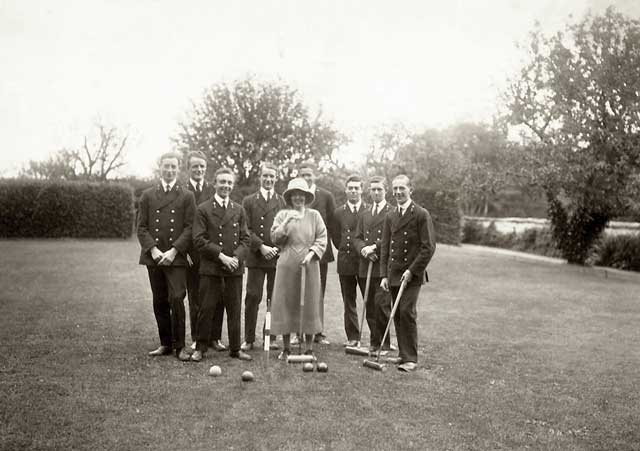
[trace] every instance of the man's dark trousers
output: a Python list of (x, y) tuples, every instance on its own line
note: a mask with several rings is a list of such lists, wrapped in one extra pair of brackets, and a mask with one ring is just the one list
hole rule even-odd
[(161, 345), (170, 347), (174, 349), (180, 349), (184, 347), (185, 325), (185, 312), (183, 300), (186, 294), (185, 273), (185, 267), (179, 266), (147, 266), (153, 299), (153, 308), (158, 328)]
[[(399, 303), (394, 317), (394, 321), (399, 349), (399, 356), (403, 362), (417, 362), (417, 345), (418, 341), (417, 328), (417, 314), (416, 305), (421, 286), (419, 282), (418, 284), (408, 284)], [(393, 300), (395, 301), (400, 287), (398, 286), (389, 286)]]
[(199, 349), (206, 350), (201, 348), (201, 343), (209, 343), (209, 340), (212, 335), (212, 323), (210, 319), (220, 304), (226, 309), (230, 353), (235, 353), (240, 350), (241, 342), (240, 320), (241, 314), (242, 276), (225, 276), (201, 275), (200, 284), (200, 296), (201, 302), (197, 325), (197, 341)]
[[(247, 275), (247, 291), (245, 301), (245, 343), (254, 343), (255, 339), (255, 332), (259, 306), (261, 302), (263, 294), (264, 279), (267, 278), (267, 298), (271, 300), (275, 278), (275, 268), (266, 268), (257, 267), (253, 268), (248, 268)], [(270, 337), (275, 340), (275, 335)]]

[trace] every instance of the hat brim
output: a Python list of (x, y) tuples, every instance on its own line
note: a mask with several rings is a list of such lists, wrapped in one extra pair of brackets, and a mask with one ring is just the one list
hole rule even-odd
[(289, 189), (283, 193), (283, 198), (284, 196), (285, 201), (288, 205), (292, 205), (291, 202), (291, 196), (294, 192), (298, 192), (304, 194), (305, 196), (305, 205), (309, 205), (310, 204), (314, 201), (315, 197), (313, 193), (299, 189), (295, 188), (291, 189)]

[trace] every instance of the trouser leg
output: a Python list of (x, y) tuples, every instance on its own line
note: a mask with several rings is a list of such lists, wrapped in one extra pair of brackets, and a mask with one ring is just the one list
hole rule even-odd
[(214, 313), (218, 304), (223, 302), (218, 302), (218, 298), (221, 298), (222, 292), (222, 278), (217, 276), (202, 275), (199, 282), (200, 288), (200, 306), (198, 314), (196, 331), (198, 335), (197, 340), (197, 349), (206, 351), (211, 339)]
[(170, 306), (168, 296), (168, 287), (165, 275), (159, 267), (151, 266), (147, 266), (153, 300), (153, 310), (157, 325), (161, 346), (172, 347), (171, 317)]
[(240, 351), (241, 341), (241, 310), (242, 276), (234, 276), (232, 277), (225, 277), (223, 283), (223, 299), (227, 317), (227, 321), (229, 340), (229, 349), (232, 354)]
[(197, 334), (196, 329), (199, 306), (200, 305), (199, 298), (199, 265), (194, 265), (187, 269), (187, 277), (186, 275), (188, 302), (189, 306), (190, 328), (191, 338), (194, 343), (197, 339)]
[(186, 268), (180, 266), (176, 267), (172, 266), (168, 266), (162, 270), (165, 272), (168, 284), (168, 289), (169, 301), (171, 309), (171, 325), (173, 345), (174, 349), (180, 349), (184, 347), (185, 343), (185, 312), (184, 299), (186, 295)]
[[(418, 341), (417, 328), (417, 316), (416, 305), (420, 288), (420, 285), (409, 285), (406, 288), (400, 301), (394, 317), (394, 321), (398, 343), (399, 353), (399, 357), (405, 362), (417, 362), (417, 345)], [(399, 287), (391, 287), (391, 292), (393, 297), (397, 296)]]
[(255, 332), (259, 308), (262, 299), (265, 274), (265, 271), (261, 268), (248, 268), (247, 283), (246, 289), (244, 317), (245, 333), (245, 342), (250, 343), (254, 343), (255, 339)]
[(344, 307), (344, 317), (343, 315), (345, 332), (348, 340), (358, 340), (360, 335), (359, 332), (356, 295), (357, 284), (357, 276), (353, 275), (340, 275), (339, 279), (342, 295)]

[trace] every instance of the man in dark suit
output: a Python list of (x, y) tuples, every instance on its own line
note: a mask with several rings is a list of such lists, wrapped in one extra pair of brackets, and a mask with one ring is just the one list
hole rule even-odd
[(251, 360), (251, 356), (241, 350), (241, 304), (242, 282), (244, 267), (243, 263), (249, 242), (245, 213), (241, 205), (232, 201), (229, 197), (235, 183), (235, 175), (230, 168), (222, 168), (215, 172), (215, 192), (214, 197), (198, 206), (194, 222), (193, 240), (200, 253), (200, 294), (201, 304), (198, 316), (196, 349), (190, 358), (194, 361), (201, 361), (208, 347), (213, 316), (217, 305), (223, 302), (227, 315), (230, 356), (244, 360)]
[[(188, 159), (188, 170), (190, 178), (185, 187), (194, 194), (196, 206), (212, 197), (215, 192), (213, 185), (209, 184), (205, 179), (207, 164), (206, 156), (201, 151), (189, 152)], [(190, 321), (192, 344), (192, 349), (195, 349), (197, 336), (196, 328), (198, 311), (200, 306), (199, 295), (199, 273), (200, 259), (199, 254), (192, 242), (187, 257), (190, 263), (187, 269), (187, 289), (189, 304)], [(218, 351), (223, 351), (227, 349), (225, 345), (220, 341), (224, 314), (224, 304), (219, 304), (214, 314), (213, 318), (211, 347)]]
[(147, 267), (153, 298), (153, 307), (160, 338), (160, 346), (148, 354), (152, 356), (168, 355), (175, 349), (176, 357), (183, 361), (188, 361), (191, 355), (184, 349), (185, 341), (185, 319), (184, 298), (186, 294), (186, 280), (187, 252), (191, 244), (195, 202), (193, 194), (179, 186), (176, 181), (179, 168), (180, 155), (173, 153), (166, 153), (161, 156), (160, 163), (161, 183), (144, 191), (140, 199), (137, 229), (137, 234), (141, 247), (141, 253), (139, 263)]
[(344, 309), (344, 324), (347, 340), (343, 346), (356, 346), (360, 337), (358, 320), (356, 291), (359, 284), (358, 273), (360, 257), (354, 243), (356, 234), (357, 225), (361, 216), (368, 207), (362, 202), (363, 181), (359, 175), (352, 175), (347, 178), (345, 190), (347, 201), (344, 205), (338, 207), (334, 212), (335, 226), (331, 231), (331, 237), (338, 252), (337, 259), (337, 268), (343, 301)]
[[(391, 300), (388, 292), (383, 290), (380, 286), (381, 279), (380, 274), (380, 251), (382, 244), (382, 234), (385, 217), (391, 209), (385, 198), (386, 194), (386, 181), (384, 177), (374, 176), (369, 183), (369, 189), (372, 205), (363, 212), (359, 221), (354, 242), (356, 250), (360, 256), (358, 275), (363, 295), (369, 263), (373, 263), (369, 291), (366, 301), (366, 318), (370, 333), (370, 352), (377, 352), (381, 344), (381, 340), (388, 322), (391, 309)], [(382, 345), (383, 352), (396, 349), (391, 345), (389, 334)]]
[[(247, 270), (247, 278), (245, 304), (245, 340), (241, 347), (244, 352), (253, 349), (255, 338), (255, 332), (259, 307), (262, 299), (265, 276), (267, 280), (267, 299), (271, 299), (275, 278), (276, 263), (279, 250), (271, 241), (270, 232), (274, 217), (279, 210), (285, 207), (285, 202), (282, 196), (278, 195), (274, 189), (277, 173), (277, 167), (270, 163), (262, 163), (260, 178), (260, 189), (256, 192), (245, 197), (242, 202), (247, 218), (247, 223), (249, 234), (249, 250), (246, 262)], [(278, 349), (274, 336), (271, 336), (271, 349)]]
[[(334, 215), (336, 206), (334, 197), (331, 192), (319, 187), (315, 183), (315, 167), (313, 163), (309, 162), (305, 162), (300, 165), (298, 171), (298, 176), (304, 178), (315, 197), (309, 207), (318, 211), (322, 218), (328, 231), (331, 231), (335, 226), (335, 222)], [(325, 252), (320, 261), (321, 291), (321, 316), (322, 324), (324, 324), (324, 297), (326, 286), (328, 263), (334, 261), (334, 257), (332, 247), (329, 241)], [(323, 333), (319, 333), (314, 338), (314, 342), (322, 344), (331, 344)], [(297, 344), (296, 340), (300, 337), (295, 337), (290, 343)]]
[(383, 229), (380, 270), (382, 288), (386, 291), (390, 291), (393, 298), (396, 298), (401, 284), (406, 281), (406, 288), (399, 302), (394, 319), (401, 363), (397, 369), (407, 372), (414, 371), (417, 366), (417, 346), (418, 342), (416, 318), (417, 318), (416, 305), (421, 285), (428, 280), (426, 269), (435, 251), (436, 246), (434, 229), (430, 215), (427, 210), (416, 204), (411, 200), (412, 186), (407, 175), (399, 175), (393, 179), (392, 188), (398, 207), (387, 214)]

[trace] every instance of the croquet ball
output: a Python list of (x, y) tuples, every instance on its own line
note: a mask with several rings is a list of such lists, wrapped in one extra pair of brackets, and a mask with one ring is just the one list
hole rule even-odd
[(317, 365), (317, 371), (320, 372), (326, 372), (328, 371), (328, 367), (327, 363), (323, 362), (319, 362)]
[(244, 371), (241, 376), (242, 380), (243, 381), (247, 382), (252, 381), (254, 380), (254, 376), (252, 372), (248, 371)]
[(209, 375), (215, 377), (220, 376), (222, 373), (222, 371), (220, 367), (216, 365), (214, 365), (210, 367), (209, 371)]
[(304, 372), (312, 372), (314, 368), (313, 369), (313, 364), (309, 362), (307, 362), (303, 364), (302, 368)]

